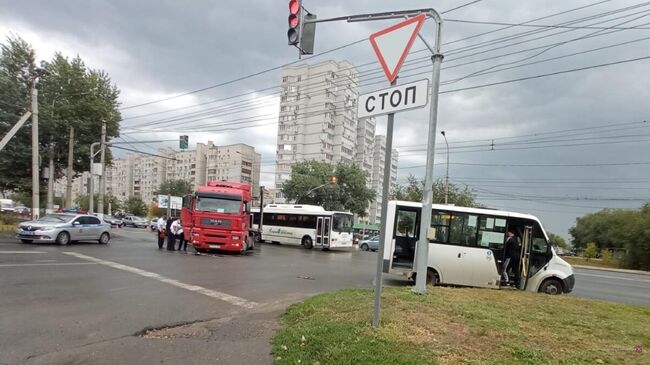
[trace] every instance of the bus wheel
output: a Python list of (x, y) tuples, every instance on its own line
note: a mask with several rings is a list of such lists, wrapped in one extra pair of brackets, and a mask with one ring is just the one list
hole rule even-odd
[(313, 247), (313, 242), (311, 238), (312, 237), (306, 236), (302, 238), (302, 245), (303, 245), (305, 249), (312, 249)]
[(254, 233), (254, 242), (257, 243), (261, 243), (261, 238), (260, 234), (256, 233), (255, 235)]
[(539, 291), (540, 292), (552, 295), (557, 295), (562, 294), (563, 291), (562, 284), (558, 279), (553, 278), (549, 278), (544, 281), (540, 286)]
[(431, 284), (432, 286), (436, 286), (440, 284), (440, 280), (439, 275), (436, 270), (432, 269), (433, 268), (428, 268), (427, 273), (427, 284)]

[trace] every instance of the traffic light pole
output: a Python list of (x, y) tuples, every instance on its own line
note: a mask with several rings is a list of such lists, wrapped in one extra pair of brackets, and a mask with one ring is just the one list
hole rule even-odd
[[(436, 134), (441, 61), (442, 63), (443, 56), (440, 51), (442, 35), (442, 19), (438, 12), (432, 8), (364, 14), (318, 19), (304, 19), (304, 24), (310, 24), (339, 21), (356, 22), (407, 18), (423, 14), (436, 22), (435, 43), (432, 48), (422, 36), (418, 34), (432, 54), (432, 60), (433, 66), (432, 75), (427, 154), (425, 184), (423, 193), (419, 240), (415, 259), (416, 281), (414, 292), (419, 293), (425, 293), (428, 265), (428, 240), (427, 235), (430, 224), (432, 208), (433, 168), (435, 149), (435, 140)], [(373, 319), (373, 326), (378, 327), (380, 316), (380, 298), (381, 282), (377, 281), (375, 295), (375, 313)], [(379, 259), (383, 260), (384, 244), (385, 239), (380, 239), (379, 250)], [(378, 276), (380, 279), (382, 267), (377, 264)], [(382, 211), (382, 222), (385, 222), (386, 211)]]

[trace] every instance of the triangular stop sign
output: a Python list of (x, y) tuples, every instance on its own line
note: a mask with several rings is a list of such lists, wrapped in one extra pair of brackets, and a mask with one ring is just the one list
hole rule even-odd
[(372, 34), (369, 39), (385, 74), (390, 83), (396, 78), (403, 63), (426, 17), (425, 13), (419, 15), (380, 31)]

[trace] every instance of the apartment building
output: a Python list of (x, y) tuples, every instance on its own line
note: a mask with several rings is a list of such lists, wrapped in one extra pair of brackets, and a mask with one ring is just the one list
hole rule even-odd
[[(288, 66), (282, 69), (282, 87), (277, 140), (275, 182), (276, 189), (281, 188), (283, 182), (289, 178), (292, 165), (297, 162), (309, 160), (327, 161), (332, 163), (355, 161), (357, 136), (356, 107), (358, 78), (356, 68), (349, 62), (327, 61), (310, 65)], [(275, 202), (283, 202), (282, 193), (278, 191)]]
[[(376, 135), (374, 139), (374, 144), (372, 170), (370, 178), (370, 187), (377, 193), (375, 201), (370, 204), (368, 211), (368, 220), (370, 224), (380, 224), (382, 211), (381, 210), (383, 189), (383, 185), (385, 176), (384, 170), (386, 146), (386, 137), (382, 135)], [(397, 150), (393, 149), (391, 153), (391, 161), (389, 175), (391, 190), (395, 188), (397, 184), (397, 167), (399, 155)]]
[[(222, 180), (247, 183), (251, 184), (254, 198), (259, 198), (259, 188), (261, 155), (255, 151), (254, 147), (244, 144), (235, 144), (223, 146), (218, 146), (210, 141), (206, 144), (198, 143), (195, 150), (187, 151), (179, 151), (169, 148), (159, 149), (157, 156), (152, 156), (147, 154), (131, 153), (120, 159), (113, 160), (111, 165), (106, 167), (106, 194), (114, 196), (121, 200), (125, 200), (132, 196), (140, 197), (145, 203), (150, 203), (157, 194), (159, 187), (164, 181), (172, 179), (182, 179), (190, 182), (194, 186), (206, 184), (208, 180)], [(89, 173), (85, 172), (73, 181), (73, 201), (77, 196), (88, 194), (88, 183)], [(55, 196), (65, 196), (66, 183), (64, 178), (55, 182)], [(99, 193), (98, 177), (94, 176), (95, 192)]]
[[(364, 118), (358, 120), (357, 125), (357, 136), (356, 145), (355, 162), (359, 167), (370, 175), (372, 174), (374, 155), (375, 136), (376, 128), (376, 122), (374, 117)], [(370, 179), (369, 184), (370, 186)]]

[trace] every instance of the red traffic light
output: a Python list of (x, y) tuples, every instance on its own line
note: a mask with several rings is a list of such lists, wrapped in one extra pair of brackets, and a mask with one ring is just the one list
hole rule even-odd
[(290, 14), (295, 15), (297, 15), (300, 10), (301, 5), (299, 1), (297, 0), (290, 0), (289, 5)]
[(298, 26), (299, 22), (299, 20), (297, 16), (293, 14), (290, 14), (288, 18), (289, 27), (291, 28), (295, 28)]

